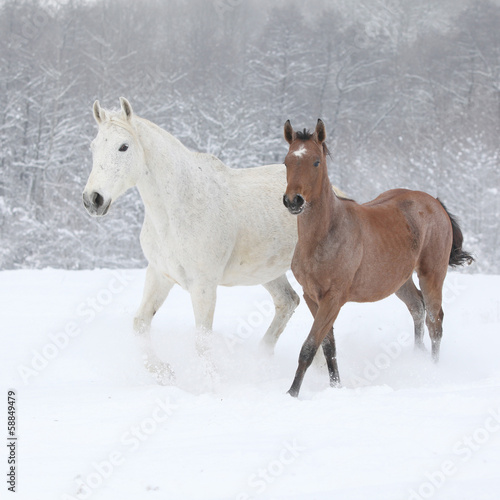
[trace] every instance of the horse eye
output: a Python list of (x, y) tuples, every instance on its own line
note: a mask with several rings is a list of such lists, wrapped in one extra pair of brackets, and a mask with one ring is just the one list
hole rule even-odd
[(316, 161), (315, 161), (313, 165), (316, 167), (318, 167), (320, 165), (320, 161), (318, 160)]
[(128, 144), (122, 144), (119, 149), (120, 152), (124, 152), (128, 150)]

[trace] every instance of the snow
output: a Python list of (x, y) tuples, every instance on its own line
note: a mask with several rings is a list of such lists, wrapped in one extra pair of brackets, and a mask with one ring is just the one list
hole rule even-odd
[(5, 271), (0, 273), (1, 318), (3, 346), (0, 357), (4, 403), (0, 423), (5, 430), (7, 389), (15, 389), (17, 414), (17, 499), (194, 499), (333, 499), (349, 500), (384, 499), (496, 499), (500, 497), (500, 276), (448, 274), (444, 297), (445, 321), (440, 364), (433, 365), (429, 353), (413, 352), (411, 317), (395, 296), (374, 304), (347, 304), (335, 324), (342, 389), (329, 388), (326, 367), (318, 360), (308, 371), (298, 400), (285, 395), (293, 379), (299, 349), (312, 323), (303, 300), (280, 339), (273, 358), (260, 353), (258, 343), (271, 319), (270, 298), (262, 287), (220, 288), (213, 332), (203, 359), (196, 353), (194, 321), (188, 294), (175, 287), (153, 322), (152, 333), (157, 351), (177, 372), (174, 386), (157, 386), (143, 368), (132, 327), (132, 318), (141, 299), (144, 270), (46, 271)]

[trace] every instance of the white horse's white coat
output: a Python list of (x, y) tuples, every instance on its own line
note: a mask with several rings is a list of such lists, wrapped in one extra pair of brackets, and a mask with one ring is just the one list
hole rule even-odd
[(148, 264), (142, 302), (134, 320), (134, 327), (143, 337), (148, 358), (146, 365), (162, 382), (171, 372), (154, 354), (150, 345), (149, 329), (153, 315), (163, 303), (173, 285), (178, 284), (190, 293), (197, 327), (208, 330), (212, 328), (217, 286), (252, 285), (263, 284), (272, 296), (277, 312), (263, 340), (272, 349), (300, 300), (289, 284), (286, 277), (297, 240), (297, 221), (281, 203), (286, 186), (286, 170), (284, 165), (271, 165), (247, 169), (230, 169), (214, 156), (190, 151), (171, 135), (156, 125), (133, 114), (130, 103), (121, 97), (121, 111), (112, 113), (102, 109), (97, 101), (94, 105), (94, 116), (100, 129), (92, 144), (93, 168), (83, 194), (84, 203), (89, 213), (95, 216), (105, 215), (113, 202), (129, 188), (137, 186), (145, 207), (145, 218), (140, 239), (142, 248)]

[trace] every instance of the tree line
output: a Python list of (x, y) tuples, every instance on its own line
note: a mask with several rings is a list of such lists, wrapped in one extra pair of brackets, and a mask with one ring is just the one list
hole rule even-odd
[(499, 207), (500, 57), (500, 6), (492, 1), (435, 2), (431, 0), (313, 1), (307, 3), (222, 0), (115, 0), (48, 2), (40, 0), (5, 0), (0, 3), (0, 223), (1, 230), (0, 269), (54, 267), (73, 269), (100, 267), (137, 267), (145, 264), (138, 241), (144, 208), (135, 190), (123, 197), (105, 219), (91, 220), (82, 207), (81, 194), (91, 168), (90, 142), (97, 131), (90, 111), (96, 98), (105, 107), (116, 107), (121, 94), (130, 100), (136, 113), (164, 127), (193, 150), (213, 153), (231, 167), (242, 168), (283, 161), (287, 149), (281, 132), (287, 118), (297, 128), (313, 128), (319, 116), (327, 125), (331, 180), (357, 201), (365, 202), (387, 189), (401, 187), (423, 190), (437, 196), (460, 218), (468, 247), (478, 256), (476, 271), (500, 272)]

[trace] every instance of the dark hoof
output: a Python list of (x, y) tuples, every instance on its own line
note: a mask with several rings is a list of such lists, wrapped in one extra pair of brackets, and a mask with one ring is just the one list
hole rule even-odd
[(434, 363), (438, 363), (439, 362), (440, 354), (440, 342), (438, 341), (434, 342), (433, 341), (432, 350), (432, 359)]
[(425, 346), (423, 342), (416, 342), (414, 345), (414, 350), (418, 352), (427, 352), (427, 348)]

